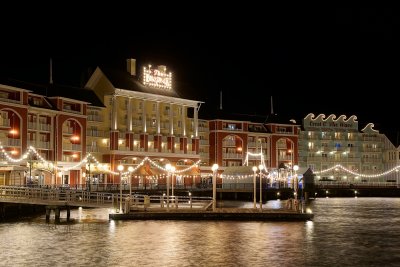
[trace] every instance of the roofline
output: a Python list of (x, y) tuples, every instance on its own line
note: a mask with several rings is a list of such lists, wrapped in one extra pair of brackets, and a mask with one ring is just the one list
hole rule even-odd
[(79, 103), (84, 104), (93, 104), (89, 102), (88, 102), (75, 99), (66, 98), (66, 97), (57, 96), (53, 96), (51, 97), (47, 97), (50, 99), (58, 98), (59, 99), (66, 100)]
[(16, 90), (21, 91), (28, 92), (32, 92), (31, 90), (20, 88), (4, 84), (0, 84), (0, 86), (2, 86), (6, 89)]
[[(114, 94), (116, 95), (123, 96), (133, 96), (144, 99), (158, 100), (161, 102), (169, 103), (173, 103), (177, 102), (178, 103), (184, 104), (188, 106), (195, 107), (200, 103), (205, 103), (201, 101), (191, 100), (180, 98), (174, 97), (155, 94), (128, 90), (126, 89), (115, 88)], [(174, 101), (171, 100), (175, 100), (175, 102)]]

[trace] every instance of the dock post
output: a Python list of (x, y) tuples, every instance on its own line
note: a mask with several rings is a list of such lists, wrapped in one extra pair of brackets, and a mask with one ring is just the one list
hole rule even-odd
[(60, 209), (59, 208), (55, 208), (55, 222), (58, 223), (60, 222)]
[(67, 223), (70, 219), (70, 208), (71, 207), (67, 206)]
[(46, 222), (49, 222), (50, 220), (51, 209), (47, 207), (46, 208)]

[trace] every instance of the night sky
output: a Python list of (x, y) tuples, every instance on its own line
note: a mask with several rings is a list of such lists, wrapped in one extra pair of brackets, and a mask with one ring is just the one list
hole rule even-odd
[(397, 133), (400, 129), (397, 109), (398, 101), (395, 95), (399, 86), (400, 38), (399, 11), (392, 9), (320, 9), (287, 9), (263, 8), (254, 6), (250, 8), (219, 9), (206, 7), (188, 8), (186, 12), (160, 13), (147, 16), (138, 16), (138, 10), (129, 16), (127, 12), (117, 14), (114, 9), (86, 16), (79, 13), (79, 20), (70, 14), (49, 13), (37, 20), (34, 16), (24, 17), (22, 26), (16, 24), (16, 18), (2, 18), (0, 50), (0, 76), (40, 82), (48, 82), (49, 57), (53, 58), (53, 79), (55, 83), (77, 86), (83, 84), (89, 71), (99, 64), (124, 69), (126, 58), (136, 58), (139, 64), (166, 65), (179, 83), (192, 89), (194, 98), (205, 102), (204, 109), (218, 109), (220, 91), (223, 91), (223, 108), (240, 113), (264, 115), (270, 113), (270, 96), (274, 97), (274, 112), (299, 120), (309, 113), (357, 115), (361, 126), (371, 122), (375, 124), (375, 128), (389, 136), (393, 142), (397, 144)]

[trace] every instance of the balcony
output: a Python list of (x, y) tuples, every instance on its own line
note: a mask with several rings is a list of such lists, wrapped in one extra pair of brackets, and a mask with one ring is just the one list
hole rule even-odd
[(6, 138), (2, 138), (1, 140), (0, 138), (0, 144), (4, 146), (20, 146), (21, 142), (21, 140), (19, 139)]
[(39, 130), (41, 131), (45, 131), (50, 132), (51, 130), (51, 126), (52, 125), (48, 124), (39, 123)]
[(0, 117), (0, 127), (10, 127), (10, 119)]
[(222, 145), (226, 147), (236, 147), (236, 142), (234, 141), (226, 140), (222, 142)]
[(64, 143), (63, 144), (63, 150), (72, 151), (81, 151), (82, 149), (82, 145), (78, 144)]
[(36, 145), (38, 149), (50, 149), (50, 142), (40, 141), (36, 143)]
[(91, 130), (87, 130), (87, 136), (96, 137), (107, 137), (104, 131), (96, 130), (95, 130), (89, 129)]
[(237, 153), (223, 153), (223, 158), (226, 159), (241, 159), (243, 158), (243, 154)]
[(199, 145), (209, 145), (209, 140), (207, 140), (201, 139), (199, 143), (201, 144)]
[(91, 122), (103, 122), (104, 120), (103, 116), (95, 114), (91, 114), (87, 116), (88, 121)]
[(200, 152), (199, 154), (201, 158), (208, 159), (209, 157), (209, 153), (207, 152)]

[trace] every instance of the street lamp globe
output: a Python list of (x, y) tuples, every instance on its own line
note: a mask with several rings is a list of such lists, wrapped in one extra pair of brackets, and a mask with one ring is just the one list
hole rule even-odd
[(219, 165), (217, 164), (213, 164), (212, 169), (213, 172), (217, 171), (219, 167)]
[(260, 164), (258, 167), (261, 172), (264, 168), (264, 165)]
[(299, 168), (299, 166), (298, 165), (294, 165), (293, 168), (294, 171), (297, 172)]
[(170, 171), (172, 166), (169, 162), (168, 164), (165, 165), (165, 169), (168, 171)]
[(121, 172), (124, 170), (124, 166), (122, 165), (118, 165), (117, 169), (120, 173)]

